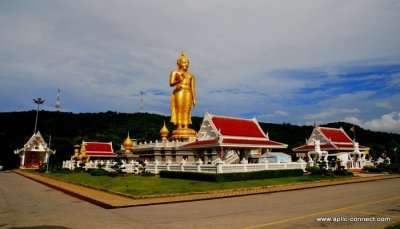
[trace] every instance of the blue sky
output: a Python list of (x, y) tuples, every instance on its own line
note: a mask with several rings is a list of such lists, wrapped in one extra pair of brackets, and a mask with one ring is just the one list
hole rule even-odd
[(64, 111), (81, 112), (95, 112), (111, 110), (122, 112), (139, 112), (140, 91), (144, 91), (144, 111), (169, 115), (169, 96), (172, 90), (168, 85), (168, 73), (175, 68), (176, 58), (182, 50), (187, 52), (191, 60), (190, 71), (196, 75), (199, 104), (194, 110), (194, 114), (200, 116), (206, 111), (218, 114), (251, 117), (267, 122), (305, 124), (348, 121), (370, 129), (400, 133), (400, 25), (400, 2), (387, 0), (377, 1), (364, 0), (340, 1), (227, 1), (122, 1), (89, 0), (75, 1), (0, 1), (0, 54), (0, 111), (19, 111), (33, 109), (32, 98), (41, 97), (46, 99), (45, 109), (54, 110), (57, 88), (62, 88), (61, 101)]

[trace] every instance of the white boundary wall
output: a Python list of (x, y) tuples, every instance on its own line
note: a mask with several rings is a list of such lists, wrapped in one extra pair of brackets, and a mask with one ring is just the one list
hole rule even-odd
[(188, 164), (184, 163), (176, 164), (161, 164), (156, 162), (146, 164), (145, 171), (152, 173), (157, 174), (161, 171), (184, 171), (189, 172), (212, 173), (227, 173), (248, 172), (270, 170), (276, 170), (297, 169), (301, 169), (305, 171), (307, 163), (303, 162), (276, 163), (265, 163), (243, 164), (226, 164), (206, 165), (198, 163), (199, 164)]
[[(213, 164), (191, 163), (160, 163), (156, 161), (152, 163), (147, 162), (144, 168), (146, 172), (157, 174), (161, 171), (182, 171), (189, 172), (212, 173), (227, 173), (248, 172), (270, 170), (301, 169), (305, 171), (307, 163), (305, 162), (274, 163), (265, 163), (243, 164), (229, 164), (219, 163), (212, 165)], [(90, 169), (101, 168), (108, 171), (113, 171), (112, 167), (117, 163), (113, 161), (90, 161), (81, 167), (86, 170)], [(121, 167), (123, 172), (128, 173), (134, 174), (138, 174), (142, 166), (136, 161), (130, 161), (129, 163), (123, 162)], [(75, 168), (79, 168), (79, 163), (72, 161), (63, 161), (63, 168), (71, 170), (74, 170)]]

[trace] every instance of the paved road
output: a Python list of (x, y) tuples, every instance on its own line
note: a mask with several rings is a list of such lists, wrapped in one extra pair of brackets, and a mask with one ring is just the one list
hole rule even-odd
[[(263, 228), (283, 228), (304, 227), (315, 228), (319, 227), (338, 228), (382, 228), (395, 221), (400, 222), (400, 179), (395, 179), (371, 182), (278, 193), (195, 202), (125, 208), (109, 210), (90, 204), (47, 187), (13, 173), (0, 172), (0, 228), (142, 228)], [(315, 221), (319, 218), (325, 216), (343, 217), (342, 219), (353, 220), (353, 217), (387, 217), (391, 219), (391, 223), (373, 222), (360, 223), (348, 222), (332, 223)]]

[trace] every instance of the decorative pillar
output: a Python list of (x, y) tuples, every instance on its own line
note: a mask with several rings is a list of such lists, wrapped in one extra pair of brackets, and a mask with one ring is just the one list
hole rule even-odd
[(46, 151), (45, 158), (44, 162), (47, 163), (48, 163), (49, 153), (47, 152)]
[(24, 167), (25, 159), (25, 151), (23, 151), (23, 153), (21, 157), (21, 163), (20, 167)]

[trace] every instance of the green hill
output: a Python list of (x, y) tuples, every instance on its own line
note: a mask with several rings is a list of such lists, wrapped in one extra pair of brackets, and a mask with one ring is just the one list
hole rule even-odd
[[(82, 140), (91, 141), (112, 141), (115, 150), (117, 150), (129, 131), (131, 136), (139, 141), (159, 139), (159, 131), (164, 121), (167, 123), (167, 127), (172, 131), (173, 127), (169, 122), (169, 117), (156, 114), (142, 113), (132, 113), (134, 114), (112, 112), (94, 113), (73, 113), (41, 111), (39, 115), (39, 119), (38, 128), (47, 142), (51, 134), (52, 138), (51, 147), (57, 150), (56, 155), (51, 158), (51, 163), (59, 163), (63, 160), (68, 159), (72, 153), (74, 144), (79, 144)], [(4, 165), (8, 168), (14, 168), (18, 165), (19, 157), (13, 154), (14, 150), (22, 147), (33, 133), (35, 117), (35, 111), (28, 111), (24, 112), (6, 112), (0, 113), (0, 137), (3, 148), (0, 155), (0, 164)], [(395, 160), (393, 149), (400, 144), (400, 134), (394, 134), (365, 130), (357, 126), (356, 129), (356, 139), (363, 145), (371, 147), (371, 154), (375, 157), (384, 152)], [(312, 130), (313, 126), (300, 126), (288, 124), (283, 124), (261, 123), (261, 127), (268, 133), (271, 139), (288, 144), (289, 146), (287, 151), (289, 154), (293, 147), (304, 143), (306, 138), (308, 138)], [(350, 129), (353, 125), (346, 123), (332, 123), (325, 125), (332, 127), (343, 127), (347, 133), (351, 134)], [(202, 117), (192, 117), (193, 128), (198, 130), (202, 121)]]

